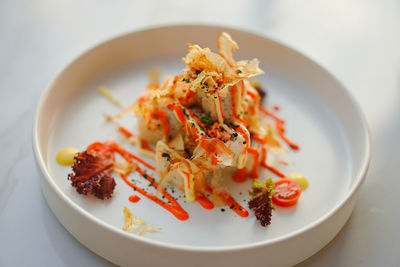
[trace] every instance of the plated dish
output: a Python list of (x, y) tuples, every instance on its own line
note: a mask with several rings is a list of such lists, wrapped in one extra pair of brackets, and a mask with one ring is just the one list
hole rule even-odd
[[(84, 244), (97, 253), (118, 264), (128, 263), (131, 259), (130, 252), (135, 251), (136, 261), (157, 263), (157, 259), (144, 259), (151, 251), (167, 255), (163, 262), (183, 265), (195, 258), (200, 261), (222, 260), (228, 258), (230, 263), (238, 265), (246, 263), (237, 252), (246, 256), (261, 254), (266, 257), (279, 254), (281, 250), (292, 251), (291, 256), (270, 261), (276, 264), (293, 264), (316, 252), (334, 236), (349, 216), (355, 202), (355, 197), (366, 171), (369, 157), (368, 135), (362, 115), (350, 97), (337, 81), (313, 62), (293, 51), (265, 38), (235, 30), (201, 26), (177, 26), (149, 30), (124, 36), (106, 43), (88, 52), (74, 62), (54, 81), (41, 102), (35, 128), (35, 148), (39, 166), (43, 174), (43, 191), (53, 211), (68, 230)], [(104, 142), (115, 135), (115, 143), (121, 144), (132, 153), (136, 153), (127, 143), (127, 136), (123, 134), (116, 135), (116, 124), (105, 121), (101, 113), (114, 114), (120, 112), (120, 108), (97, 94), (97, 85), (105, 85), (123, 105), (128, 106), (133, 98), (140, 98), (143, 88), (148, 87), (147, 70), (158, 67), (164, 74), (185, 75), (190, 73), (180, 71), (186, 67), (179, 61), (188, 41), (206, 47), (215, 42), (215, 37), (224, 31), (228, 31), (241, 47), (236, 58), (245, 59), (258, 57), (265, 75), (258, 78), (268, 93), (268, 103), (262, 103), (265, 108), (280, 104), (281, 110), (272, 112), (288, 120), (285, 125), (288, 135), (301, 145), (300, 152), (290, 153), (284, 160), (290, 164), (279, 169), (283, 173), (300, 172), (306, 174), (311, 186), (302, 194), (298, 204), (290, 208), (277, 208), (273, 215), (272, 222), (267, 228), (261, 227), (255, 216), (242, 217), (225, 206), (226, 198), (218, 199), (222, 190), (218, 182), (211, 192), (205, 192), (211, 181), (210, 177), (205, 177), (206, 185), (193, 191), (186, 191), (185, 179), (166, 176), (165, 185), (171, 184), (185, 192), (185, 196), (177, 190), (173, 196), (190, 217), (186, 220), (178, 220), (163, 208), (154, 209), (155, 204), (144, 197), (139, 202), (133, 203), (128, 200), (133, 191), (131, 187), (118, 185), (122, 180), (118, 180), (111, 200), (100, 201), (94, 197), (84, 197), (76, 192), (66, 177), (71, 170), (56, 163), (55, 159), (58, 151), (67, 146), (74, 146), (83, 151), (94, 141)], [(244, 148), (240, 147), (230, 160), (221, 153), (205, 156), (203, 164), (209, 164), (211, 168), (222, 162), (235, 162), (232, 175), (222, 175), (228, 183), (224, 185), (234, 200), (252, 215), (247, 203), (250, 198), (248, 192), (252, 185), (252, 155), (238, 167), (238, 155), (243, 154)], [(160, 130), (166, 146), (155, 145), (155, 158), (159, 157), (159, 171), (148, 171), (151, 176), (162, 175), (163, 170), (173, 167), (170, 162), (162, 162), (174, 156), (171, 147), (185, 160), (194, 158), (196, 145), (191, 150), (185, 142), (183, 132), (178, 131), (171, 139), (164, 135), (166, 127), (154, 128), (153, 132), (139, 131), (125, 116), (118, 123), (127, 127), (129, 131), (142, 138), (148, 138)], [(162, 231), (140, 237), (122, 231), (124, 217), (121, 210), (126, 205), (132, 213), (152, 224), (163, 227)], [(198, 119), (207, 131), (215, 125), (230, 124), (221, 115), (229, 116), (229, 109), (203, 111), (212, 105), (204, 105), (199, 111), (185, 103), (173, 102), (174, 107), (177, 103), (183, 108), (198, 113)], [(206, 196), (215, 207), (210, 211), (190, 201), (200, 196)], [(231, 178), (249, 162), (244, 174), (250, 178), (238, 184)], [(279, 176), (267, 169), (260, 168), (257, 175), (265, 179), (271, 176), (278, 182)], [(139, 174), (131, 173), (132, 178), (141, 187), (145, 186)], [(171, 106), (172, 115), (179, 121), (179, 109)], [(245, 89), (250, 91), (255, 88), (245, 81), (239, 81), (239, 85), (244, 84)], [(206, 132), (206, 139), (213, 140), (218, 133)], [(144, 112), (139, 109), (138, 116), (144, 117), (155, 112)], [(204, 71), (194, 72), (190, 84)], [(236, 140), (233, 131), (225, 142)], [(187, 172), (189, 179), (192, 173), (179, 167), (176, 172)], [(170, 43), (162, 42), (166, 35), (172, 38)], [(290, 145), (283, 140), (282, 146), (289, 149)], [(173, 140), (180, 134), (183, 142)], [(249, 130), (249, 116), (244, 129)], [(184, 115), (185, 121), (194, 116)], [(245, 141), (250, 147), (254, 140)], [(193, 144), (202, 143), (200, 137)], [(228, 86), (231, 91), (236, 83)], [(179, 262), (176, 255), (181, 255)]]
[[(307, 180), (302, 174), (283, 174), (278, 165), (289, 165), (279, 157), (285, 152), (283, 142), (289, 149), (298, 150), (299, 146), (287, 138), (285, 131), (285, 121), (260, 103), (266, 98), (266, 92), (257, 80), (250, 81), (249, 78), (265, 73), (259, 67), (258, 59), (236, 61), (232, 53), (239, 48), (237, 44), (227, 32), (221, 32), (218, 37), (218, 54), (194, 44), (189, 44), (188, 54), (181, 60), (187, 65), (180, 74), (167, 76), (164, 82), (160, 83), (160, 78), (157, 70), (151, 71), (148, 86), (134, 103), (126, 107), (104, 87), (99, 87), (98, 92), (120, 108), (121, 112), (114, 115), (106, 115), (105, 120), (118, 125), (118, 129), (136, 149), (136, 153), (155, 162), (155, 167), (114, 141), (94, 142), (81, 152), (76, 149), (66, 148), (57, 153), (56, 160), (61, 165), (72, 166), (72, 172), (67, 177), (80, 195), (93, 195), (102, 200), (112, 198), (116, 182), (112, 174), (119, 175), (125, 183), (138, 193), (169, 211), (178, 219), (183, 221), (189, 219), (189, 215), (169, 191), (180, 190), (184, 193), (184, 199), (189, 202), (198, 202), (203, 208), (210, 210), (217, 206), (225, 206), (242, 217), (247, 217), (250, 213), (231, 196), (227, 181), (232, 180), (241, 184), (248, 178), (254, 180), (249, 191), (248, 209), (252, 209), (263, 227), (270, 224), (274, 205), (289, 207), (295, 205), (302, 192), (309, 185)], [(138, 134), (134, 134), (120, 124), (119, 119), (136, 114)], [(128, 179), (132, 172), (137, 172), (155, 189), (155, 193), (138, 185), (136, 181)], [(259, 167), (264, 167), (272, 174), (282, 179), (274, 182), (272, 178), (260, 177)], [(125, 223), (132, 224), (131, 214), (128, 208), (124, 207)], [(130, 195), (129, 200), (136, 203), (140, 200), (139, 195)], [(158, 178), (151, 176), (147, 171), (156, 171)], [(123, 158), (122, 162), (116, 158), (116, 154)], [(174, 186), (171, 190), (166, 189), (168, 185)], [(279, 106), (275, 105), (274, 109), (278, 112)]]

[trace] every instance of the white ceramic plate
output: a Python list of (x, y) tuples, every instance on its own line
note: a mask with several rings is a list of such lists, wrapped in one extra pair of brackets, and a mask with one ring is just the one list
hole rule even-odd
[[(162, 264), (166, 266), (182, 266), (213, 265), (246, 266), (269, 262), (273, 266), (294, 264), (308, 257), (320, 249), (335, 236), (349, 216), (354, 206), (358, 190), (366, 173), (370, 155), (368, 133), (365, 121), (358, 107), (341, 84), (317, 64), (289, 48), (263, 37), (237, 30), (206, 26), (170, 26), (128, 34), (102, 44), (85, 53), (73, 62), (54, 80), (45, 93), (39, 106), (34, 129), (34, 146), (36, 158), (43, 177), (42, 181), (43, 191), (49, 205), (60, 221), (76, 238), (90, 249), (111, 261), (121, 265), (137, 264), (145, 265)], [(263, 229), (252, 215), (243, 219), (225, 207), (225, 213), (218, 208), (208, 211), (193, 203), (180, 202), (190, 215), (188, 221), (179, 221), (168, 212), (144, 197), (137, 203), (128, 202), (128, 198), (134, 191), (116, 176), (117, 185), (112, 200), (104, 201), (77, 194), (66, 178), (71, 169), (57, 164), (54, 157), (61, 148), (73, 146), (83, 150), (92, 142), (114, 139), (129, 147), (116, 130), (115, 125), (104, 120), (103, 113), (113, 114), (119, 111), (108, 100), (98, 95), (96, 90), (99, 85), (105, 85), (118, 98), (128, 106), (146, 87), (148, 69), (159, 68), (164, 76), (177, 74), (185, 65), (179, 60), (186, 54), (188, 42), (199, 44), (216, 50), (216, 37), (222, 31), (228, 31), (241, 47), (234, 57), (238, 59), (249, 59), (257, 57), (266, 73), (258, 78), (268, 91), (267, 106), (280, 105), (279, 115), (287, 120), (288, 135), (301, 145), (301, 149), (286, 156), (289, 166), (281, 169), (286, 173), (299, 172), (305, 174), (311, 186), (304, 191), (297, 206), (285, 209), (279, 208), (274, 212), (271, 225)], [(143, 237), (121, 231), (123, 221), (122, 206), (128, 206), (134, 214), (153, 224), (164, 228), (158, 233), (150, 233)], [(245, 206), (250, 186), (250, 182), (243, 184), (231, 184), (231, 192), (236, 199)], [(133, 115), (120, 121), (135, 132)], [(261, 177), (274, 176), (264, 170)], [(140, 175), (132, 174), (131, 178), (140, 180)]]

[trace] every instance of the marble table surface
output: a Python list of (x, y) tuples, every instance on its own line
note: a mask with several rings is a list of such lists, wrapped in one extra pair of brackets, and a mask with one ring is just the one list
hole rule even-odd
[(32, 123), (39, 97), (51, 79), (74, 57), (86, 49), (108, 38), (130, 31), (149, 26), (180, 23), (209, 23), (255, 30), (297, 49), (318, 62), (331, 72), (345, 85), (360, 104), (367, 118), (372, 136), (372, 159), (369, 172), (353, 214), (335, 239), (319, 252), (297, 266), (400, 266), (400, 203), (399, 199), (400, 177), (396, 167), (399, 163), (400, 101), (400, 2), (395, 0), (362, 0), (345, 1), (294, 0), (256, 1), (243, 0), (231, 1), (135, 1), (131, 0), (119, 1), (92, 0), (80, 1), (61, 0), (57, 1), (45, 0), (28, 1), (18, 0), (2, 0), (0, 4), (0, 148), (0, 266), (113, 266), (109, 262), (94, 254), (80, 244), (62, 227), (48, 207), (42, 193), (32, 151)]

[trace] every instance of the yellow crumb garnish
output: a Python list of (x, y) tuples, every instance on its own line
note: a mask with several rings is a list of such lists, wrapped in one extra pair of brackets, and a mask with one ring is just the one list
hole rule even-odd
[(157, 227), (152, 225), (144, 225), (141, 230), (139, 234), (139, 236), (143, 236), (145, 233), (150, 232), (156, 232), (161, 230), (162, 229), (161, 227)]
[(75, 148), (69, 147), (67, 148), (65, 148), (59, 151), (56, 156), (56, 160), (60, 165), (69, 166), (73, 164), (75, 155), (79, 152), (79, 150)]
[(132, 214), (128, 208), (124, 206), (123, 209), (124, 218), (124, 222), (125, 226), (121, 229), (124, 231), (132, 233), (137, 232), (140, 228), (139, 236), (143, 236), (145, 233), (150, 232), (156, 232), (161, 230), (163, 228), (159, 227), (156, 227), (151, 225), (147, 225), (145, 221), (145, 220), (139, 218), (139, 217), (132, 215)]
[(122, 228), (122, 230), (129, 232), (136, 232), (139, 228), (141, 226), (146, 224), (145, 220), (139, 218), (135, 216), (133, 216), (128, 208), (124, 206), (123, 208), (124, 220), (125, 227)]
[(286, 178), (299, 184), (302, 190), (305, 190), (308, 186), (309, 185), (308, 181), (305, 176), (299, 173), (292, 173), (288, 175), (287, 176)]
[(103, 86), (99, 86), (97, 90), (98, 90), (98, 93), (104, 96), (110, 101), (117, 106), (124, 108), (124, 107), (119, 100), (114, 97), (108, 89)]

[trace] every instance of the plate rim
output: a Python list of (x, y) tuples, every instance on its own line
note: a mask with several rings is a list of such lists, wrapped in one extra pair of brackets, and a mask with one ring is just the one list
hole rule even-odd
[[(33, 122), (33, 149), (37, 166), (41, 172), (42, 176), (61, 199), (77, 212), (99, 226), (107, 229), (117, 235), (150, 245), (171, 249), (194, 252), (225, 252), (256, 248), (273, 245), (277, 243), (285, 241), (317, 227), (325, 221), (336, 214), (356, 193), (365, 181), (371, 158), (371, 138), (369, 128), (364, 113), (359, 104), (347, 88), (329, 71), (311, 57), (301, 52), (287, 44), (270, 37), (264, 33), (256, 30), (221, 24), (201, 23), (187, 23), (183, 24), (169, 23), (171, 24), (155, 25), (146, 27), (142, 27), (136, 30), (127, 31), (109, 38), (106, 38), (102, 41), (96, 42), (96, 45), (88, 47), (61, 67), (54, 77), (47, 85), (41, 96), (36, 108), (35, 115)], [(239, 245), (206, 246), (188, 245), (178, 244), (171, 242), (155, 240), (147, 237), (141, 237), (127, 233), (97, 218), (72, 201), (55, 183), (47, 168), (39, 146), (39, 121), (42, 108), (59, 77), (74, 64), (90, 52), (110, 43), (117, 41), (127, 36), (143, 32), (157, 30), (163, 30), (184, 27), (197, 27), (236, 31), (258, 37), (273, 43), (284, 48), (292, 51), (296, 56), (301, 57), (327, 74), (331, 79), (337, 83), (342, 91), (350, 101), (361, 121), (362, 128), (362, 133), (365, 138), (364, 148), (366, 152), (361, 160), (360, 166), (355, 175), (351, 175), (354, 179), (350, 189), (346, 192), (344, 197), (332, 208), (326, 213), (311, 223), (303, 227), (282, 236), (262, 241)]]

